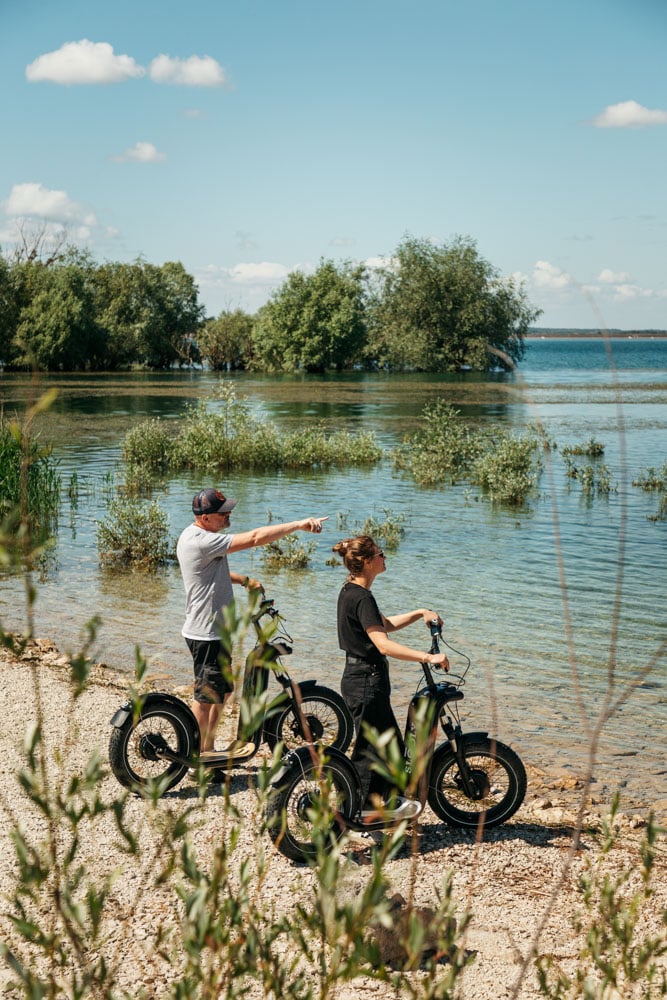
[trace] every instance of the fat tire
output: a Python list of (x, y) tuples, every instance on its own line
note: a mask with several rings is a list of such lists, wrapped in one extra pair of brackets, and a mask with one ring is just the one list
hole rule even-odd
[(527, 779), (524, 766), (517, 754), (510, 748), (497, 740), (477, 738), (470, 740), (464, 739), (463, 752), (471, 767), (486, 774), (490, 784), (490, 794), (478, 802), (468, 797), (461, 784), (457, 760), (451, 748), (436, 751), (429, 776), (428, 803), (437, 816), (453, 826), (474, 829), (498, 826), (510, 818), (520, 807), (524, 799), (527, 786)]
[(122, 726), (113, 728), (109, 744), (109, 762), (114, 775), (123, 786), (141, 794), (159, 787), (161, 795), (178, 784), (188, 771), (188, 766), (160, 759), (154, 760), (147, 759), (141, 752), (141, 740), (153, 733), (161, 735), (173, 750), (181, 756), (193, 758), (199, 753), (200, 735), (196, 721), (186, 709), (168, 702), (158, 703), (153, 702), (143, 708), (138, 717), (131, 715)]
[[(355, 815), (360, 806), (360, 793), (350, 769), (332, 760), (322, 765), (297, 759), (283, 773), (269, 795), (266, 812), (266, 827), (273, 842), (279, 851), (290, 860), (300, 862), (310, 862), (317, 858), (318, 846), (313, 836), (313, 824), (307, 815), (309, 801), (312, 797), (324, 794), (329, 787), (336, 796), (336, 806), (340, 813), (346, 816)], [(328, 835), (334, 843), (343, 836), (344, 828), (334, 820)]]
[[(354, 731), (353, 720), (341, 695), (327, 687), (316, 685), (301, 692), (301, 708), (313, 731), (314, 742), (333, 747), (344, 753), (350, 745)], [(288, 752), (309, 744), (300, 735), (296, 709), (291, 700), (267, 725), (266, 738), (272, 750), (282, 739)]]

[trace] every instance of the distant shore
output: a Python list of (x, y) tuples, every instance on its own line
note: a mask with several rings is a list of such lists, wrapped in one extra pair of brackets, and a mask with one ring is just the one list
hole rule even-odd
[(643, 330), (631, 331), (616, 330), (602, 331), (592, 329), (588, 330), (572, 329), (555, 329), (549, 328), (544, 330), (536, 329), (532, 330), (525, 336), (525, 340), (538, 339), (573, 339), (578, 338), (585, 339), (603, 336), (613, 339), (667, 339), (667, 330)]

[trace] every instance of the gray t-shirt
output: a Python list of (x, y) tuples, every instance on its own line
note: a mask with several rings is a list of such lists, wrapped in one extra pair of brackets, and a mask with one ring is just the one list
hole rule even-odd
[(227, 557), (227, 552), (232, 541), (232, 535), (207, 531), (192, 523), (181, 533), (177, 545), (177, 555), (184, 583), (186, 598), (186, 611), (182, 634), (186, 639), (209, 640), (218, 638), (216, 627), (222, 608), (230, 604), (233, 598), (233, 593)]

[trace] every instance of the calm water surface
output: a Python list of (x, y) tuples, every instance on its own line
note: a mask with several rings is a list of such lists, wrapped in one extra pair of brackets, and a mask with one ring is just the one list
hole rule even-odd
[[(235, 376), (238, 392), (247, 396), (256, 411), (283, 428), (322, 420), (332, 427), (373, 430), (387, 450), (417, 425), (424, 404), (442, 397), (478, 421), (498, 421), (518, 430), (537, 418), (560, 447), (593, 437), (603, 442), (617, 492), (589, 503), (565, 476), (559, 451), (546, 468), (538, 496), (521, 512), (496, 509), (466, 485), (427, 491), (393, 474), (389, 460), (373, 471), (238, 476), (220, 485), (239, 499), (232, 525), (238, 531), (266, 521), (329, 514), (307, 571), (267, 573), (259, 551), (234, 557), (234, 566), (261, 578), (286, 618), (296, 646), (291, 665), (296, 676), (315, 676), (337, 689), (342, 665), (335, 634), (335, 603), (344, 572), (327, 564), (334, 542), (359, 530), (367, 516), (404, 515), (406, 535), (373, 589), (385, 614), (426, 604), (442, 612), (451, 644), (472, 657), (464, 703), (469, 725), (489, 729), (535, 762), (559, 762), (582, 770), (582, 713), (594, 720), (604, 696), (610, 671), (610, 637), (617, 613), (618, 645), (612, 663), (618, 692), (651, 660), (666, 634), (667, 524), (648, 521), (658, 501), (630, 484), (639, 473), (667, 461), (667, 340), (613, 340), (611, 357), (600, 340), (531, 340), (518, 374), (444, 376), (363, 374), (301, 379)], [(97, 655), (116, 669), (132, 671), (136, 644), (150, 657), (152, 671), (170, 682), (189, 683), (190, 659), (180, 634), (184, 602), (178, 569), (172, 566), (156, 577), (108, 574), (100, 569), (95, 538), (96, 522), (103, 518), (125, 430), (148, 416), (178, 419), (189, 402), (212, 394), (219, 380), (210, 372), (46, 377), (40, 387), (55, 384), (61, 391), (42, 431), (59, 458), (65, 491), (74, 471), (79, 479), (79, 504), (64, 500), (53, 564), (38, 588), (37, 630), (64, 647), (77, 648), (84, 623), (95, 613), (103, 618)], [(626, 783), (628, 797), (667, 797), (666, 769), (667, 674), (664, 658), (605, 729), (598, 780), (602, 786)], [(207, 481), (181, 475), (156, 493), (168, 514), (174, 537), (189, 523), (191, 495)], [(7, 628), (24, 626), (21, 581), (0, 579), (0, 617)], [(418, 667), (393, 661), (392, 668), (395, 706), (401, 713), (418, 680)], [(28, 377), (0, 374), (4, 411), (22, 407), (31, 390)], [(417, 624), (402, 634), (410, 644), (427, 646), (425, 633)], [(620, 547), (624, 549), (623, 576), (619, 576)]]

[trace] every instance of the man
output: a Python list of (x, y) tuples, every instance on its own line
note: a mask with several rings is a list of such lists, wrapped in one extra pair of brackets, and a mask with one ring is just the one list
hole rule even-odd
[(229, 570), (227, 557), (229, 553), (269, 544), (297, 531), (320, 533), (326, 516), (261, 527), (233, 535), (229, 533), (231, 513), (237, 502), (214, 488), (205, 488), (195, 496), (192, 503), (194, 521), (181, 533), (177, 545), (177, 554), (186, 593), (186, 614), (182, 633), (193, 657), (194, 675), (194, 701), (192, 707), (200, 728), (202, 753), (213, 753), (215, 731), (223, 709), (233, 690), (233, 684), (229, 677), (229, 663), (220, 662), (221, 645), (218, 630), (222, 609), (233, 601), (232, 583), (252, 589), (261, 588), (260, 581)]

